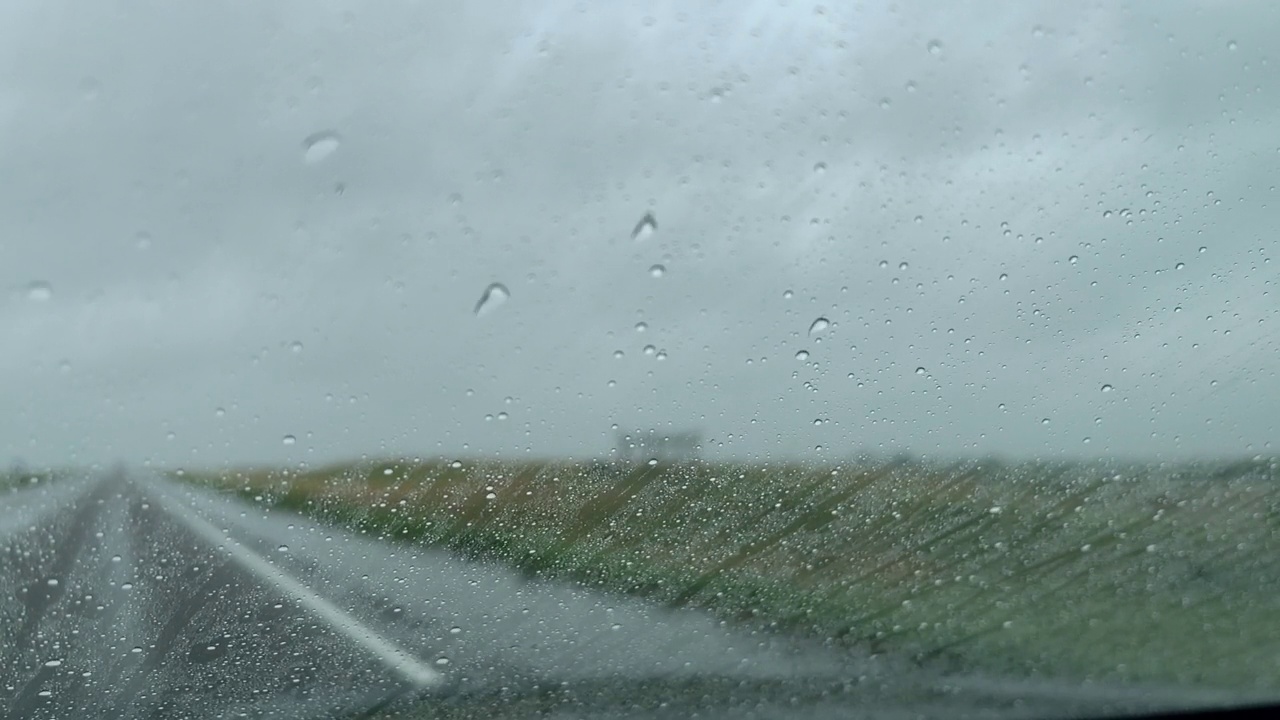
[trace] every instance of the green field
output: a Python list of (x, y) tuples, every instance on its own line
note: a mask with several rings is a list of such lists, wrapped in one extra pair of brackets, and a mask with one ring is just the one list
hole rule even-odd
[(18, 489), (22, 487), (32, 487), (72, 473), (67, 471), (35, 470), (0, 470), (0, 493)]
[(542, 577), (564, 579), (611, 592), (637, 594), (668, 605), (704, 608), (743, 626), (806, 635), (851, 647), (907, 654), (923, 664), (1020, 676), (1252, 689), (1280, 689), (1280, 474), (1274, 461), (1173, 465), (964, 462), (945, 466), (902, 461), (834, 466), (694, 463), (629, 466), (569, 462), (429, 461), (365, 463), (301, 471), (263, 469), (179, 474), (183, 479), (239, 493), (259, 505), (290, 509), (387, 539), (445, 547), (469, 557), (500, 562)]

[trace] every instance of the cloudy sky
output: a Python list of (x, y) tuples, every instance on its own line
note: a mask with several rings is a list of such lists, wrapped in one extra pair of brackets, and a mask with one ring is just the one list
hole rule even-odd
[[(1280, 59), (1273, 56), (1280, 11), (1273, 4), (1097, 3), (1000, 4), (731, 2), (332, 3), (26, 2), (0, 4), (0, 462), (154, 462), (172, 465), (320, 461), (368, 455), (604, 455), (615, 441), (612, 428), (704, 431), (710, 456), (839, 458), (863, 450), (955, 455), (1176, 457), (1275, 453), (1280, 429), (1280, 306), (1276, 236), (1280, 175)], [(631, 233), (650, 211), (658, 226)]]

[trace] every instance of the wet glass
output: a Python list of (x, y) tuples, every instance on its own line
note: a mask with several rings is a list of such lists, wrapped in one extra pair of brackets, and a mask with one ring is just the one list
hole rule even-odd
[(535, 1), (502, 4), (297, 2), (239, 7), (14, 2), (0, 6), (0, 653), (0, 716), (345, 716), (830, 717), (1087, 716), (1275, 701), (1280, 686), (1277, 305), (1274, 224), (1280, 149), (1273, 131), (1280, 86), (1271, 47), (1280, 12), (1267, 4), (868, 3), (601, 4)]

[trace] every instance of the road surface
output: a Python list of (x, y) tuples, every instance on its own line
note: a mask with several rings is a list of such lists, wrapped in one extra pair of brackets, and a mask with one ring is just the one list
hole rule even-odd
[(0, 716), (14, 718), (353, 717), (403, 714), (426, 717), (704, 717), (1045, 717), (1098, 716), (1232, 701), (1231, 695), (1191, 691), (1063, 686), (941, 676), (886, 657), (870, 658), (800, 640), (754, 634), (696, 612), (658, 608), (642, 602), (529, 579), (497, 567), (468, 563), (435, 550), (390, 544), (144, 474), (116, 474), (53, 482), (0, 495)]

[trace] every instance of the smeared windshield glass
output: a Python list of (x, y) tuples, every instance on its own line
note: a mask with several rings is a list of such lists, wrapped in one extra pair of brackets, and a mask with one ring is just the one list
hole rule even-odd
[(19, 717), (1006, 717), (1094, 716), (1275, 701), (1280, 683), (1280, 496), (1276, 488), (1277, 316), (1274, 217), (1280, 158), (1270, 5), (1195, 5), (660, 3), (638, 6), (542, 1), (501, 5), (302, 2), (238, 7), (15, 2), (0, 12), (0, 533), (0, 715)]

